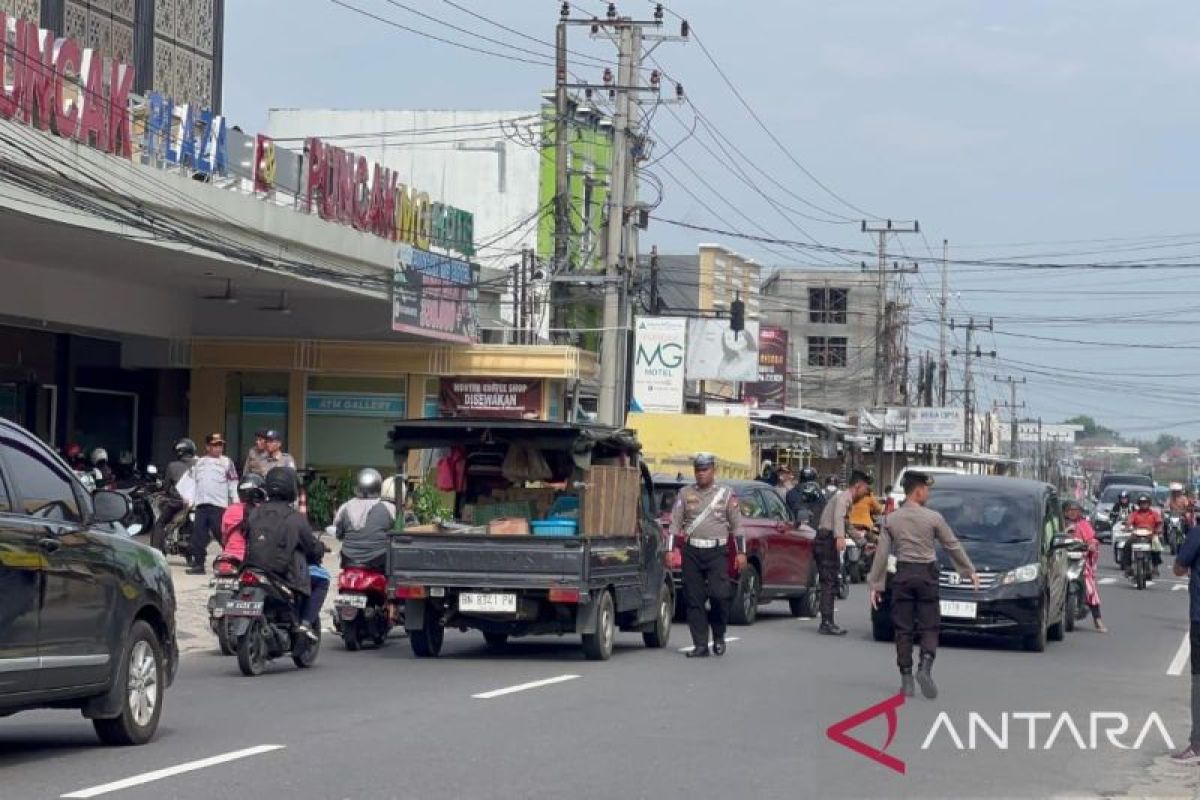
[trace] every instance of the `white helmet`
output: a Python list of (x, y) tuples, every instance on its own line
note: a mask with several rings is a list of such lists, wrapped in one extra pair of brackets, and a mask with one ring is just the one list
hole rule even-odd
[(1178, 482), (1172, 482), (1169, 486), (1169, 490), (1172, 492), (1180, 492), (1184, 491), (1184, 487), (1182, 483)]
[(108, 456), (107, 451), (103, 448), (97, 447), (91, 452), (90, 459), (93, 465), (96, 465), (103, 461), (108, 461)]
[(384, 479), (381, 490), (381, 499), (396, 504), (396, 492), (397, 476), (390, 476)]

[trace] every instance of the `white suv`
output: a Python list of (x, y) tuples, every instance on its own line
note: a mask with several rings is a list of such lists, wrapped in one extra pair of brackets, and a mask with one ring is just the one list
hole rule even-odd
[(963, 469), (943, 466), (933, 466), (911, 465), (902, 469), (897, 475), (886, 501), (888, 513), (901, 505), (905, 498), (903, 487), (903, 480), (906, 473), (910, 471), (924, 472), (935, 477), (939, 475), (954, 475), (967, 474)]

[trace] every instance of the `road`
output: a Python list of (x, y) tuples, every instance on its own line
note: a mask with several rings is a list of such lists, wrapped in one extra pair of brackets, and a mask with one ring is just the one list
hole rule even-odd
[[(255, 680), (241, 677), (234, 660), (206, 651), (185, 655), (179, 680), (168, 694), (159, 738), (141, 749), (102, 749), (75, 712), (36, 712), (0, 720), (0, 798), (53, 798), (248, 748), (273, 745), (242, 757), (94, 796), (128, 799), (212, 798), (217, 787), (236, 787), (240, 796), (297, 798), (832, 797), (1194, 796), (1197, 769), (1165, 765), (1166, 745), (1155, 729), (1138, 750), (1108, 746), (1101, 726), (1098, 750), (1081, 750), (1067, 727), (1047, 751), (1048, 730), (1068, 711), (1089, 748), (1089, 711), (1125, 712), (1132, 730), (1117, 740), (1130, 745), (1151, 712), (1158, 712), (1176, 745), (1187, 734), (1187, 678), (1167, 675), (1186, 633), (1187, 594), (1170, 578), (1138, 593), (1104, 567), (1102, 592), (1108, 636), (1084, 627), (1038, 655), (995, 640), (955, 637), (945, 641), (934, 670), (943, 694), (939, 700), (909, 699), (898, 711), (898, 730), (886, 753), (905, 762), (903, 776), (827, 739), (826, 729), (846, 716), (896, 695), (897, 681), (891, 646), (871, 641), (862, 585), (838, 608), (851, 634), (842, 640), (817, 636), (815, 621), (791, 619), (782, 604), (768, 605), (753, 628), (733, 628), (727, 656), (694, 662), (681, 656), (687, 631), (676, 625), (669, 652), (646, 650), (636, 635), (622, 635), (611, 662), (585, 662), (574, 638), (517, 640), (501, 655), (490, 654), (478, 633), (450, 633), (441, 659), (416, 660), (401, 636), (379, 651), (348, 653), (330, 638), (316, 668), (302, 673), (285, 661)], [(976, 751), (958, 750), (944, 726), (922, 747), (941, 711), (968, 746), (968, 713), (975, 712), (999, 733), (1003, 713), (1046, 712), (1029, 750), (1028, 723), (1010, 717), (1008, 749), (1002, 751), (980, 731)], [(877, 747), (883, 745), (887, 726), (882, 716), (849, 733)], [(529, 688), (476, 697), (532, 683)]]

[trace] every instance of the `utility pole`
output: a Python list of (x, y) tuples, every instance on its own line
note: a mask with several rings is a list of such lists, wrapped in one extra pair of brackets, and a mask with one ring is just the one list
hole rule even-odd
[[(972, 358), (981, 358), (985, 356), (995, 358), (996, 351), (982, 351), (973, 341), (973, 337), (976, 330), (994, 330), (992, 320), (985, 326), (976, 323), (972, 316), (965, 327), (966, 333), (966, 346), (964, 351), (951, 351), (954, 356), (963, 355), (965, 359), (964, 364), (964, 382), (962, 391), (964, 408), (966, 450), (970, 452), (974, 446), (974, 379), (971, 371), (972, 363)], [(950, 329), (955, 327), (954, 320), (950, 320)]]
[(1008, 383), (1010, 390), (1010, 402), (1004, 405), (1010, 412), (1010, 458), (1017, 459), (1018, 429), (1017, 409), (1025, 406), (1024, 402), (1018, 405), (1016, 399), (1017, 386), (1028, 382), (1024, 377), (1018, 379), (1010, 376), (1003, 378), (995, 375), (994, 380), (1001, 383)]
[(886, 357), (885, 334), (885, 318), (887, 310), (887, 238), (889, 234), (912, 233), (919, 233), (919, 222), (905, 223), (895, 223), (890, 219), (880, 223), (868, 223), (865, 219), (861, 223), (861, 230), (865, 233), (874, 234), (877, 238), (878, 274), (876, 321), (876, 334), (872, 400), (873, 409), (878, 409), (890, 395), (890, 385), (884, 386), (883, 373)]
[(940, 360), (939, 364), (940, 374), (940, 406), (945, 407), (947, 403), (948, 363), (947, 354), (948, 300), (948, 240), (943, 239), (943, 259), (941, 272), (940, 319), (939, 331), (940, 349)]
[[(570, 215), (571, 203), (569, 177), (570, 158), (569, 147), (569, 128), (572, 118), (567, 83), (568, 74), (567, 57), (567, 23), (565, 17), (561, 16), (556, 28), (555, 118), (554, 122), (555, 146), (554, 251), (551, 275), (561, 275), (571, 270), (569, 247), (571, 234)], [(563, 329), (565, 317), (562, 313), (559, 298), (562, 294), (560, 285), (552, 281), (549, 285), (551, 329)]]

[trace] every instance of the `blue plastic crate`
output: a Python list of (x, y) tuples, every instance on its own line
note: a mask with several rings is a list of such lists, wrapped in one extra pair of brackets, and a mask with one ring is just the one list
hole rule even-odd
[(578, 517), (579, 501), (579, 497), (572, 495), (563, 495), (556, 499), (547, 516), (551, 519), (574, 519)]
[(552, 520), (542, 520), (530, 522), (533, 535), (538, 536), (576, 536), (578, 531), (577, 521), (569, 519), (554, 519)]

